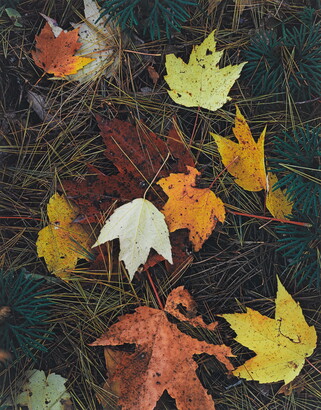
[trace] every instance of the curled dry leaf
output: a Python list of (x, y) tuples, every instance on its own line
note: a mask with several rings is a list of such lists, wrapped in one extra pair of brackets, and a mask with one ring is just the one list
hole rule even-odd
[(208, 188), (201, 189), (196, 187), (196, 177), (201, 173), (194, 168), (188, 166), (188, 173), (169, 174), (170, 176), (162, 179), (157, 182), (162, 188), (169, 198), (162, 210), (165, 216), (170, 232), (185, 228), (189, 229), (189, 238), (194, 247), (195, 251), (199, 251), (204, 243), (211, 234), (216, 225), (217, 221), (224, 222), (225, 218), (225, 210), (223, 202)]
[(90, 238), (84, 226), (73, 222), (78, 214), (78, 209), (68, 202), (65, 197), (56, 193), (50, 199), (47, 209), (50, 225), (42, 229), (38, 234), (38, 238), (36, 244), (39, 257), (44, 257), (48, 270), (64, 280), (68, 280), (70, 275), (69, 271), (75, 268), (78, 259), (84, 259), (88, 260), (91, 253), (91, 246), (93, 242)]
[[(164, 311), (147, 307), (137, 307), (135, 313), (122, 316), (117, 323), (111, 326), (107, 332), (94, 342), (91, 346), (106, 346), (107, 353), (106, 358), (106, 365), (109, 372), (108, 383), (119, 396), (118, 404), (125, 410), (133, 409), (148, 410), (153, 409), (165, 390), (175, 399), (177, 408), (181, 410), (200, 410), (200, 403), (204, 409), (214, 409), (214, 403), (200, 382), (195, 372), (198, 367), (192, 355), (204, 353), (215, 356), (229, 370), (234, 369), (228, 358), (233, 356), (229, 347), (222, 345), (212, 345), (204, 341), (200, 341), (179, 331), (176, 325), (170, 322), (167, 317), (166, 312), (170, 313), (192, 325), (198, 325), (212, 330), (216, 324), (206, 325), (200, 317), (195, 315), (195, 306), (189, 294), (181, 287), (173, 291), (173, 295), (169, 295), (170, 303), (165, 305)], [(110, 347), (122, 345), (127, 343), (135, 344), (135, 353), (119, 353), (110, 357)], [(177, 313), (179, 304), (187, 307), (189, 313), (192, 309), (192, 318), (182, 317), (181, 313)]]
[(240, 75), (242, 69), (246, 62), (234, 66), (230, 65), (219, 69), (219, 63), (224, 51), (216, 51), (215, 30), (198, 46), (194, 46), (190, 56), (188, 64), (173, 54), (166, 55), (166, 65), (167, 74), (164, 78), (168, 84), (170, 88), (168, 92), (171, 98), (177, 103), (189, 107), (203, 107), (215, 112), (218, 109), (231, 99), (228, 94), (232, 86)]
[(39, 36), (36, 36), (36, 50), (31, 52), (35, 64), (46, 72), (46, 73), (53, 74), (57, 77), (64, 77), (68, 75), (73, 74), (92, 61), (92, 59), (87, 57), (75, 56), (76, 51), (81, 47), (81, 43), (78, 40), (78, 36), (79, 28), (68, 32), (62, 31), (56, 38), (50, 26), (47, 21)]
[(305, 358), (310, 356), (313, 352), (316, 346), (317, 338), (316, 331), (314, 326), (309, 326), (306, 321), (299, 303), (295, 302), (291, 295), (287, 292), (278, 278), (278, 287), (277, 296), (275, 302), (275, 319), (270, 318), (262, 315), (257, 311), (247, 308), (246, 313), (239, 313), (218, 315), (227, 320), (237, 335), (235, 340), (252, 350), (257, 354), (233, 371), (233, 375), (250, 380), (255, 380), (261, 383), (269, 383), (282, 381), (286, 384), (293, 380), (300, 372), (305, 362)]
[(238, 144), (228, 139), (213, 133), (211, 133), (216, 143), (224, 165), (228, 170), (228, 172), (236, 178), (234, 182), (247, 191), (259, 191), (266, 188), (266, 175), (264, 159), (264, 143), (266, 126), (262, 132), (257, 143), (254, 140), (250, 129), (244, 117), (241, 113), (238, 107), (236, 107), (235, 127), (233, 128), (233, 132), (238, 142)]

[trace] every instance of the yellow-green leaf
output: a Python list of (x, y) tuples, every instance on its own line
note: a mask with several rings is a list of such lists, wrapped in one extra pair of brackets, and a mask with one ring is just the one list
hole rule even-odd
[(168, 92), (171, 98), (177, 103), (189, 107), (202, 107), (214, 111), (221, 107), (229, 100), (228, 94), (231, 88), (240, 74), (242, 69), (246, 62), (234, 66), (229, 65), (220, 69), (218, 65), (224, 51), (216, 51), (215, 30), (198, 46), (194, 46), (187, 65), (180, 57), (177, 57), (173, 54), (166, 55), (166, 60), (165, 64), (167, 72), (165, 79), (171, 89)]
[(277, 184), (278, 180), (277, 176), (269, 171), (268, 176), (268, 189), (266, 199), (266, 206), (269, 211), (274, 218), (283, 219), (288, 219), (287, 216), (292, 214), (292, 209), (293, 203), (287, 198), (285, 194), (280, 188), (273, 190), (273, 187)]

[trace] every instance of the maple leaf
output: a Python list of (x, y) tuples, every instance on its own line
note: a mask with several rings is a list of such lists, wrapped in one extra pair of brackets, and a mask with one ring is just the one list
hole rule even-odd
[(278, 183), (278, 179), (276, 175), (270, 172), (268, 174), (268, 188), (266, 198), (266, 206), (274, 218), (283, 219), (289, 219), (286, 217), (292, 214), (293, 203), (288, 199), (283, 191), (279, 188), (275, 190), (273, 187)]
[(195, 179), (201, 173), (194, 168), (187, 166), (188, 174), (178, 173), (162, 179), (157, 182), (162, 188), (169, 198), (162, 210), (165, 216), (170, 232), (180, 229), (186, 228), (190, 230), (189, 238), (194, 246), (195, 251), (200, 250), (203, 244), (211, 234), (216, 225), (217, 221), (224, 222), (225, 218), (225, 210), (223, 202), (208, 188), (202, 189), (195, 187)]
[(120, 242), (120, 249), (119, 259), (123, 260), (130, 276), (131, 280), (139, 266), (146, 262), (151, 248), (152, 248), (172, 264), (171, 245), (169, 239), (169, 234), (163, 214), (150, 202), (143, 198), (138, 198), (116, 209), (112, 216), (108, 219), (103, 227), (97, 240), (93, 247), (100, 245), (115, 238), (119, 238)]
[[(216, 327), (216, 322), (206, 326), (201, 317), (195, 317), (195, 305), (187, 291), (182, 287), (175, 289), (169, 296), (164, 311), (147, 307), (137, 307), (135, 313), (122, 316), (117, 323), (111, 326), (107, 332), (94, 342), (90, 346), (107, 346), (106, 349), (127, 343), (136, 345), (135, 353), (117, 356), (123, 360), (114, 366), (108, 382), (112, 385), (116, 386), (120, 396), (118, 404), (122, 406), (123, 410), (133, 409), (148, 410), (153, 409), (165, 390), (176, 400), (176, 405), (178, 409), (200, 410), (200, 405), (205, 409), (214, 408), (214, 402), (203, 387), (196, 375), (197, 364), (193, 358), (194, 354), (206, 353), (214, 356), (229, 370), (234, 369), (228, 358), (232, 356), (230, 348), (224, 345), (212, 345), (204, 341), (200, 341), (179, 331), (176, 325), (170, 322), (167, 317), (166, 312), (193, 325), (199, 326), (212, 330)], [(179, 311), (179, 304), (187, 307), (185, 318)]]
[(235, 182), (244, 189), (250, 191), (259, 191), (266, 188), (266, 176), (264, 160), (264, 143), (266, 126), (262, 132), (257, 143), (254, 140), (249, 127), (244, 117), (236, 105), (235, 126), (233, 132), (238, 142), (237, 143), (213, 133), (210, 133), (213, 137), (217, 146), (222, 159), (223, 164), (227, 167), (229, 173), (235, 177)]
[[(108, 20), (108, 14), (100, 17), (101, 9), (97, 4), (95, 0), (84, 0), (84, 21), (77, 24), (71, 23), (72, 27), (79, 29), (79, 40), (81, 44), (80, 48), (76, 51), (75, 55), (85, 55), (93, 60), (73, 74), (66, 76), (66, 79), (83, 83), (88, 82), (95, 81), (102, 73), (108, 78), (116, 75), (120, 62), (119, 55), (119, 44), (125, 45), (127, 40), (126, 38), (114, 24)], [(56, 38), (63, 30), (54, 19), (40, 13), (46, 20), (49, 24)]]
[(29, 409), (38, 410), (40, 409), (45, 410), (56, 410), (64, 408), (63, 403), (69, 401), (71, 396), (66, 389), (65, 384), (68, 380), (53, 372), (46, 376), (44, 371), (40, 370), (27, 370), (25, 375), (27, 379), (25, 383), (22, 387), (22, 391), (19, 395), (15, 397), (15, 401), (14, 405), (19, 405), (17, 408), (24, 406), (28, 407)]
[(317, 336), (314, 326), (308, 326), (299, 303), (295, 302), (291, 296), (286, 290), (278, 278), (278, 286), (277, 296), (275, 302), (275, 319), (270, 318), (262, 315), (257, 311), (247, 308), (246, 313), (225, 314), (217, 316), (222, 317), (229, 322), (232, 328), (237, 334), (235, 340), (252, 350), (257, 354), (233, 371), (233, 375), (250, 380), (256, 380), (262, 383), (268, 383), (282, 381), (286, 384), (293, 380), (300, 372), (304, 364), (306, 358), (312, 354), (316, 346)]
[(94, 59), (74, 55), (77, 50), (81, 47), (81, 43), (78, 42), (78, 36), (79, 28), (68, 32), (62, 31), (57, 38), (55, 36), (47, 21), (39, 36), (36, 36), (36, 51), (31, 51), (34, 62), (37, 66), (41, 68), (47, 73), (53, 74), (57, 77), (65, 77), (66, 75), (73, 74), (92, 61)]
[[(142, 124), (135, 126), (128, 122), (115, 119), (108, 121), (98, 116), (97, 119), (106, 148), (104, 155), (117, 167), (118, 175), (106, 175), (89, 164), (88, 168), (98, 177), (92, 181), (88, 179), (81, 181), (63, 181), (63, 188), (68, 195), (78, 206), (82, 215), (87, 217), (82, 219), (90, 223), (101, 219), (101, 215), (117, 200), (121, 202), (127, 202), (143, 196), (148, 185), (162, 166), (169, 153), (170, 158), (160, 172), (159, 177), (169, 175), (170, 171), (185, 171), (185, 165), (195, 165), (190, 152), (183, 144), (177, 132), (174, 128), (169, 132), (167, 143), (145, 128)], [(147, 193), (152, 196), (154, 188)]]
[(226, 102), (230, 100), (228, 96), (229, 91), (240, 74), (242, 69), (246, 62), (234, 66), (230, 65), (220, 69), (218, 65), (224, 51), (216, 52), (215, 30), (198, 46), (194, 46), (187, 65), (182, 59), (172, 54), (166, 55), (166, 61), (165, 63), (167, 74), (164, 78), (171, 89), (168, 92), (171, 98), (177, 103), (189, 107), (202, 107), (214, 111), (223, 106)]
[(92, 242), (85, 228), (81, 225), (73, 222), (78, 213), (78, 209), (70, 204), (65, 197), (56, 193), (51, 197), (47, 207), (48, 218), (51, 224), (41, 230), (38, 234), (38, 238), (36, 244), (39, 257), (44, 257), (48, 270), (66, 281), (70, 275), (68, 271), (75, 268), (78, 259), (89, 259)]

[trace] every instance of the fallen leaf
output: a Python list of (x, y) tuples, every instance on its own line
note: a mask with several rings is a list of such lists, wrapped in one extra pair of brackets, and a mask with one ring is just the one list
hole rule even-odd
[[(195, 317), (195, 305), (187, 291), (182, 288), (177, 288), (169, 296), (170, 304), (166, 303), (164, 311), (143, 306), (136, 308), (135, 313), (122, 316), (117, 323), (111, 326), (107, 332), (94, 342), (90, 346), (105, 346), (110, 352), (110, 347), (122, 345), (126, 343), (135, 344), (135, 352), (113, 356), (106, 361), (107, 368), (113, 358), (119, 359), (116, 363), (111, 363), (108, 382), (109, 386), (115, 386), (119, 396), (118, 404), (125, 410), (133, 409), (148, 410), (153, 409), (165, 390), (175, 399), (177, 408), (183, 410), (214, 409), (214, 403), (211, 397), (206, 391), (196, 375), (197, 365), (193, 358), (194, 354), (206, 353), (214, 356), (229, 370), (234, 369), (228, 358), (232, 356), (230, 348), (224, 345), (212, 345), (204, 341), (200, 341), (180, 331), (175, 324), (170, 322), (167, 317), (166, 312), (176, 315), (179, 310), (178, 305), (192, 306), (192, 312)], [(179, 318), (193, 325), (196, 324), (209, 329), (215, 328), (216, 323), (206, 325), (200, 317), (189, 318), (183, 317), (179, 314)]]
[(268, 188), (266, 198), (266, 206), (269, 211), (274, 218), (283, 219), (288, 219), (288, 216), (292, 214), (293, 202), (289, 201), (286, 196), (284, 192), (279, 188), (275, 190), (272, 188), (278, 183), (278, 179), (276, 175), (268, 171)]
[(168, 92), (171, 98), (177, 103), (189, 107), (202, 107), (214, 111), (221, 107), (231, 99), (228, 94), (232, 86), (240, 75), (242, 69), (246, 62), (234, 66), (230, 65), (219, 69), (218, 65), (224, 51), (216, 51), (216, 42), (214, 38), (215, 30), (198, 46), (194, 46), (187, 65), (182, 59), (172, 54), (166, 55), (166, 61), (165, 63), (167, 74), (164, 78), (168, 84), (170, 88)]
[(46, 378), (44, 371), (36, 370), (27, 370), (26, 375), (28, 378), (22, 388), (22, 392), (16, 397), (15, 404), (21, 406), (27, 406), (31, 410), (64, 410), (64, 401), (70, 400), (70, 395), (67, 391), (65, 385), (67, 380), (55, 373), (50, 373)]
[(78, 210), (67, 201), (65, 197), (56, 193), (50, 199), (47, 209), (50, 225), (42, 229), (38, 234), (38, 238), (36, 244), (39, 257), (44, 257), (48, 270), (64, 280), (68, 280), (70, 274), (68, 271), (74, 269), (78, 259), (84, 259), (88, 260), (91, 253), (91, 248), (92, 242), (86, 229), (82, 225), (72, 222), (78, 214)]
[(237, 143), (213, 133), (211, 133), (216, 143), (224, 165), (227, 169), (229, 173), (235, 177), (235, 182), (244, 189), (250, 191), (259, 191), (266, 188), (266, 174), (264, 160), (264, 143), (266, 126), (262, 132), (257, 143), (254, 140), (249, 127), (244, 117), (241, 113), (238, 107), (236, 107), (235, 127), (233, 128), (233, 132), (238, 142)]
[(178, 173), (162, 179), (157, 182), (162, 188), (169, 198), (162, 210), (165, 216), (170, 232), (185, 228), (190, 229), (189, 238), (194, 246), (195, 251), (199, 251), (204, 243), (211, 234), (216, 225), (217, 221), (224, 222), (225, 218), (225, 210), (223, 202), (208, 188), (201, 189), (196, 187), (196, 177), (201, 174), (195, 168), (188, 166), (188, 174)]
[(46, 73), (53, 74), (57, 77), (64, 77), (70, 74), (74, 74), (84, 66), (92, 61), (92, 59), (87, 57), (75, 56), (76, 51), (81, 47), (81, 43), (78, 42), (78, 36), (79, 28), (68, 32), (62, 31), (57, 38), (55, 36), (47, 21), (39, 36), (36, 36), (36, 51), (31, 52), (35, 64), (46, 72)]
[[(115, 119), (108, 121), (97, 116), (98, 123), (106, 148), (104, 154), (116, 167), (118, 174), (114, 175), (106, 175), (89, 164), (89, 170), (98, 177), (79, 181), (63, 181), (63, 187), (68, 196), (76, 203), (80, 210), (80, 214), (84, 216), (83, 221), (92, 222), (100, 220), (102, 215), (111, 207), (116, 200), (121, 203), (130, 201), (144, 195), (146, 189), (162, 166), (163, 167), (158, 177), (167, 176), (171, 172), (182, 171), (186, 170), (185, 164), (193, 166), (194, 162), (191, 153), (184, 145), (175, 129), (170, 131), (167, 139), (167, 143), (153, 133), (147, 130), (143, 124), (133, 125), (128, 122)], [(147, 193), (154, 196), (146, 199), (155, 199), (154, 188)], [(164, 163), (169, 153), (171, 154), (166, 163)]]
[(131, 280), (139, 266), (144, 264), (147, 260), (151, 247), (171, 263), (172, 263), (171, 245), (169, 239), (169, 234), (163, 214), (148, 200), (142, 198), (138, 198), (118, 208), (106, 222), (100, 233), (96, 243), (92, 246), (95, 247), (113, 239), (119, 238), (120, 244), (120, 251), (119, 258), (124, 262)]
[(147, 66), (147, 69), (149, 76), (153, 82), (154, 85), (156, 85), (158, 81), (160, 76), (159, 75), (155, 68), (151, 65)]
[(270, 318), (261, 314), (253, 309), (247, 308), (246, 313), (239, 313), (218, 315), (228, 321), (232, 328), (237, 334), (236, 341), (242, 344), (255, 352), (257, 355), (250, 359), (233, 371), (233, 375), (250, 380), (255, 380), (261, 383), (269, 383), (282, 381), (286, 384), (292, 381), (300, 372), (305, 362), (305, 358), (310, 356), (313, 352), (316, 346), (317, 337), (315, 328), (307, 324), (300, 306), (285, 289), (278, 278), (278, 287), (277, 296), (275, 302), (275, 319)]
[(84, 22), (77, 24), (71, 24), (75, 28), (79, 28), (79, 38), (82, 45), (76, 53), (76, 55), (85, 55), (92, 58), (91, 62), (76, 73), (68, 77), (71, 80), (83, 83), (93, 81), (103, 74), (108, 78), (117, 76), (120, 63), (119, 53), (120, 45), (126, 43), (125, 35), (121, 35), (120, 28), (111, 21), (108, 21), (108, 15), (99, 18), (102, 13), (100, 8), (97, 4), (95, 0), (84, 0), (84, 12), (85, 18)]

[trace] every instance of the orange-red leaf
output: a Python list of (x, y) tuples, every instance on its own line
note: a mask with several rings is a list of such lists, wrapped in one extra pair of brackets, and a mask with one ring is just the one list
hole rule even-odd
[(225, 218), (225, 210), (223, 202), (208, 188), (200, 189), (195, 186), (196, 177), (201, 174), (195, 168), (188, 166), (188, 174), (179, 173), (170, 175), (169, 177), (161, 179), (157, 184), (161, 186), (169, 198), (162, 210), (165, 216), (170, 232), (180, 229), (186, 228), (190, 230), (189, 239), (193, 243), (195, 251), (199, 251), (204, 243), (211, 234), (216, 225), (217, 221), (224, 222)]
[(35, 64), (49, 74), (53, 74), (57, 77), (63, 77), (67, 75), (74, 74), (83, 67), (92, 61), (94, 59), (74, 55), (76, 51), (80, 48), (82, 44), (78, 42), (78, 28), (68, 32), (62, 31), (56, 38), (47, 22), (38, 37), (36, 35), (36, 50), (31, 52)]
[[(212, 330), (217, 323), (206, 325), (200, 316), (196, 316), (196, 308), (195, 303), (185, 289), (181, 287), (174, 290), (169, 296), (164, 311), (147, 307), (138, 307), (134, 314), (123, 315), (116, 324), (112, 325), (106, 333), (94, 342), (91, 346), (106, 346), (107, 352), (110, 353), (110, 346), (116, 346), (128, 343), (135, 344), (135, 352), (116, 354), (117, 363), (113, 354), (112, 361), (106, 356), (106, 365), (109, 372), (108, 383), (119, 396), (118, 404), (125, 410), (133, 409), (148, 410), (153, 409), (165, 390), (175, 399), (177, 408), (183, 410), (214, 409), (214, 403), (200, 382), (195, 372), (198, 367), (192, 355), (204, 353), (215, 356), (229, 370), (234, 369), (228, 358), (233, 356), (229, 347), (222, 345), (211, 345), (204, 341), (200, 341), (180, 331), (175, 324), (170, 322), (167, 317), (166, 312), (173, 314), (178, 318), (193, 325), (199, 326)], [(179, 310), (179, 305), (186, 308), (186, 317)]]

